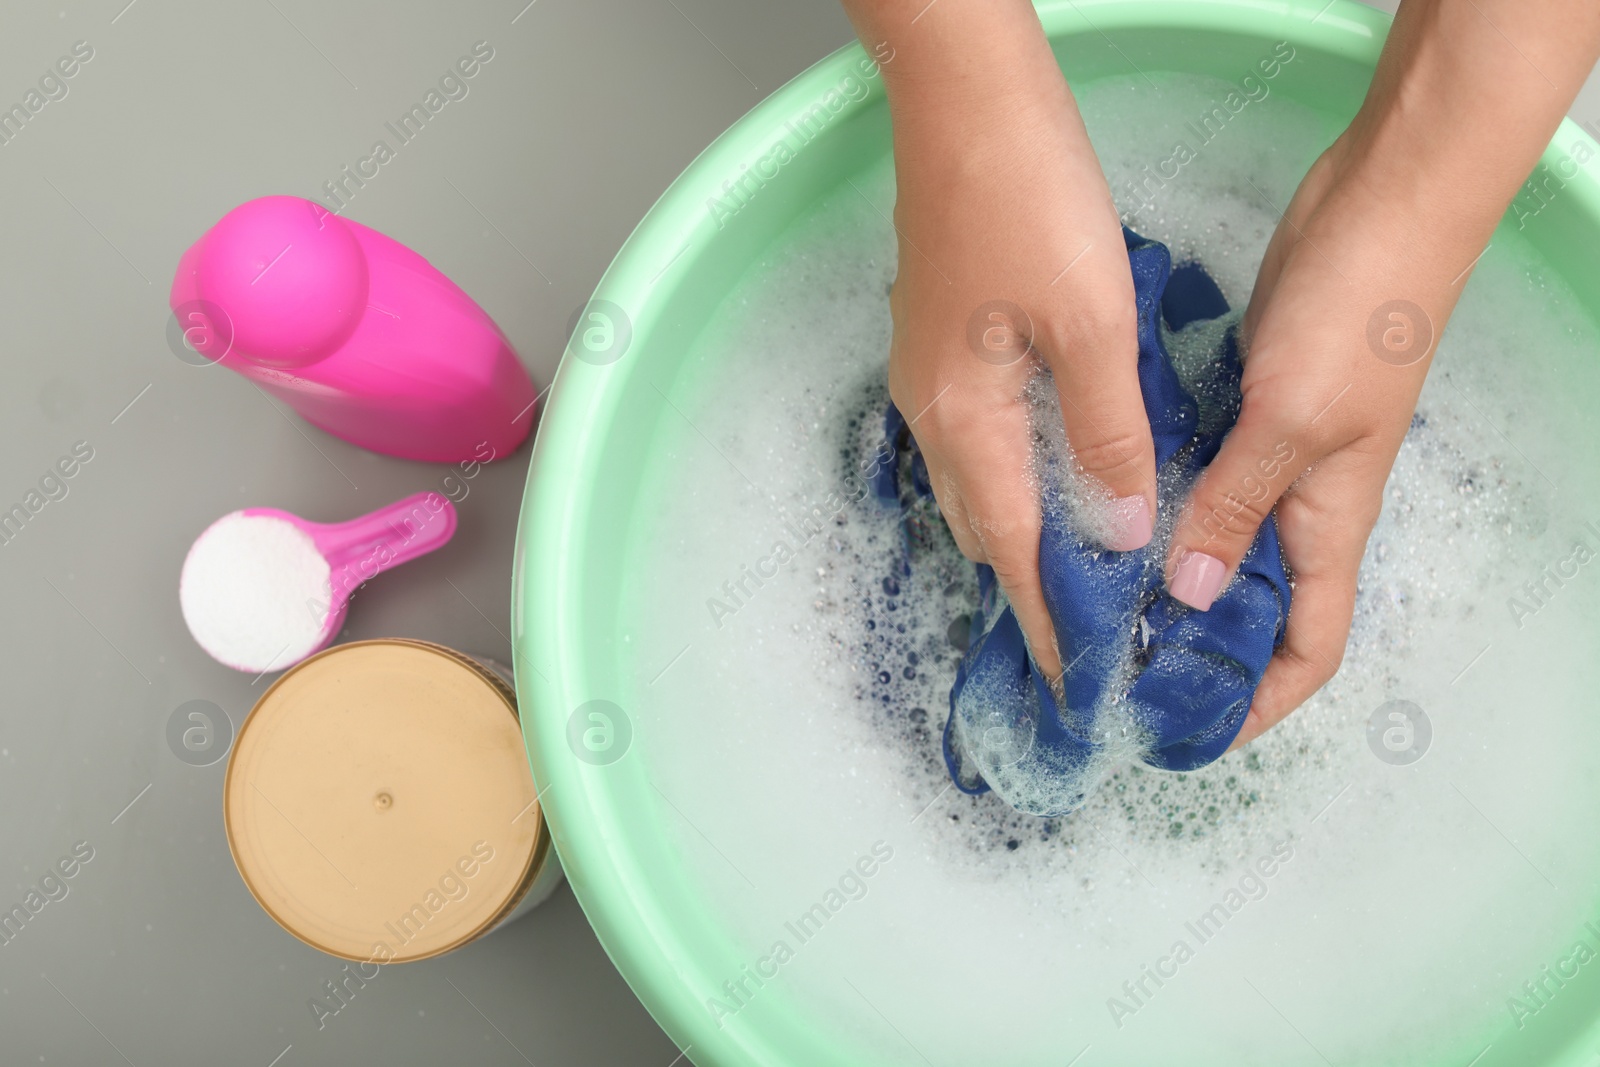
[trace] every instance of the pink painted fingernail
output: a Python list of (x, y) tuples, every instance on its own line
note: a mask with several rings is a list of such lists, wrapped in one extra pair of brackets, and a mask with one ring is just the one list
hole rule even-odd
[(1150, 542), (1153, 532), (1153, 519), (1148, 499), (1140, 494), (1113, 499), (1109, 507), (1112, 531), (1107, 541), (1107, 548), (1121, 552), (1133, 551), (1142, 548)]
[(1204, 553), (1184, 551), (1179, 559), (1172, 579), (1168, 585), (1170, 595), (1197, 610), (1204, 611), (1209, 609), (1221, 589), (1226, 568), (1221, 560)]

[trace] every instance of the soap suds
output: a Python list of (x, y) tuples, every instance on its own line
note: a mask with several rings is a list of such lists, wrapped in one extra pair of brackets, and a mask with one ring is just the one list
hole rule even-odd
[[(929, 500), (901, 515), (869, 498), (848, 503), (780, 565), (762, 567), (791, 517), (856, 488), (850, 474), (880, 439), (891, 323), (884, 296), (894, 276), (893, 174), (887, 162), (822, 199), (756, 262), (671, 378), (673, 404), (650, 443), (625, 574), (650, 576), (619, 593), (619, 701), (627, 706), (652, 783), (672, 803), (661, 821), (741, 959), (758, 960), (858, 847), (882, 838), (897, 850), (891, 876), (814, 939), (761, 997), (877, 1035), (884, 1021), (835, 978), (843, 972), (910, 1041), (947, 1061), (1060, 1064), (1091, 1042), (1096, 1063), (1321, 1063), (1262, 1006), (1247, 977), (1334, 1062), (1439, 1062), (1505, 1013), (1504, 1000), (1565, 950), (1600, 873), (1597, 850), (1573, 845), (1600, 796), (1591, 764), (1600, 736), (1591, 694), (1600, 690), (1600, 569), (1584, 568), (1529, 618), (1512, 618), (1505, 601), (1571, 549), (1600, 493), (1597, 332), (1570, 291), (1516, 232), (1500, 235), (1468, 281), (1395, 464), (1363, 564), (1351, 636), (1340, 673), (1302, 708), (1254, 743), (1194, 773), (1174, 774), (1117, 761), (1075, 814), (1049, 819), (1018, 814), (996, 796), (964, 797), (952, 787), (940, 746), (956, 664), (969, 639), (978, 583)], [(1332, 128), (1274, 89), (1201, 153), (1129, 226), (1207, 268), (1235, 308), (1244, 306), (1277, 215)], [(1224, 83), (1153, 73), (1074, 87), (1115, 191)], [(1217, 939), (1120, 1028), (1105, 1007), (1274, 845), (1288, 838), (1295, 857)], [(1365, 740), (1368, 716), (1389, 698), (1415, 700), (1434, 720), (1432, 749), (1404, 769), (1377, 760)], [(1212, 347), (1212, 323), (1167, 337), (1181, 377)], [(883, 1060), (920, 1062), (886, 1031)]]

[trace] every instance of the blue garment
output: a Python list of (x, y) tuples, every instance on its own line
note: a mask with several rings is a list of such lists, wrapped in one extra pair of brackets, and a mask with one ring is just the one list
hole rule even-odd
[[(995, 616), (997, 585), (990, 567), (978, 565), (981, 604), (972, 621), (973, 639), (957, 672), (944, 739), (944, 757), (957, 788), (974, 795), (993, 788), (1017, 809), (1041, 815), (1061, 815), (1081, 805), (1095, 778), (1094, 756), (1114, 749), (1166, 770), (1193, 770), (1224, 754), (1241, 727), (1257, 685), (1284, 633), (1291, 597), (1272, 516), (1262, 525), (1236, 576), (1207, 612), (1195, 611), (1166, 594), (1162, 578), (1167, 539), (1160, 535), (1145, 549), (1121, 554), (1081, 542), (1070, 528), (1055, 479), (1045, 478), (1040, 561), (1042, 584), (1066, 671), (1061, 702), (1027, 653), (1020, 628), (1009, 604)], [(1207, 411), (1185, 390), (1162, 342), (1158, 315), (1171, 330), (1226, 314), (1228, 306), (1216, 284), (1196, 263), (1172, 268), (1167, 247), (1124, 230), (1138, 309), (1138, 376), (1154, 439), (1162, 498), (1177, 506), (1200, 471), (1213, 459), (1238, 415), (1240, 368), (1236, 327), (1228, 327), (1208, 367), (1191, 377)], [(886, 503), (902, 504), (932, 495), (925, 466), (902, 416), (891, 404), (884, 423), (889, 442), (900, 450), (911, 486), (905, 501), (900, 497), (901, 463), (884, 464), (875, 476), (875, 493)]]

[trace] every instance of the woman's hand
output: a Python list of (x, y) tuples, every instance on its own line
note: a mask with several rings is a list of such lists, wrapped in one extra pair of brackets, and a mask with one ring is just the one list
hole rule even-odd
[(1265, 673), (1235, 746), (1246, 743), (1285, 717), (1335, 674), (1347, 641), (1364, 544), (1379, 514), (1385, 482), (1410, 421), (1437, 340), (1495, 225), (1600, 54), (1600, 10), (1589, 0), (1405, 0), (1392, 30), (1366, 101), (1352, 125), (1315, 164), (1292, 199), (1267, 250), (1243, 324), (1246, 356), (1240, 417), (1219, 454), (1195, 486), (1167, 559), (1171, 594), (1203, 611), (1230, 579), (1266, 515), (1276, 507), (1281, 546), (1296, 583), (1286, 640)]
[(1040, 504), (1034, 477), (1028, 407), (1018, 400), (1039, 360), (1050, 369), (1060, 396), (1065, 428), (1079, 466), (1103, 486), (1108, 499), (1107, 546), (1128, 551), (1150, 541), (1155, 509), (1154, 450), (1137, 377), (1137, 322), (1132, 280), (1116, 208), (1070, 93), (1029, 4), (1010, 0), (990, 5), (939, 5), (891, 41), (895, 58), (883, 68), (893, 114), (898, 191), (894, 217), (899, 239), (899, 272), (890, 297), (894, 326), (889, 369), (890, 393), (916, 435), (942, 512), (964, 555), (993, 567), (1043, 672), (1056, 678), (1062, 669), (1039, 578)]
[(1241, 561), (1263, 519), (1276, 505), (1281, 551), (1295, 581), (1286, 638), (1263, 677), (1236, 745), (1246, 743), (1288, 714), (1334, 675), (1342, 658), (1352, 617), (1358, 570), (1369, 534), (1380, 513), (1384, 486), (1410, 422), (1433, 349), (1476, 253), (1431, 252), (1420, 221), (1393, 216), (1347, 175), (1348, 140), (1340, 140), (1314, 166), (1289, 206), (1267, 252), (1242, 327), (1246, 353), (1240, 418), (1217, 457), (1199, 479), (1177, 529), (1168, 559), (1169, 590), (1194, 607), (1206, 609)]

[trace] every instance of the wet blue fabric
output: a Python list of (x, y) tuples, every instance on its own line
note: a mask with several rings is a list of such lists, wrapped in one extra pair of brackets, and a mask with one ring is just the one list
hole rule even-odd
[[(1040, 549), (1041, 578), (1066, 670), (1060, 702), (1028, 654), (1019, 625), (1009, 605), (996, 612), (997, 585), (990, 567), (978, 565), (980, 603), (972, 618), (970, 644), (958, 669), (944, 739), (945, 759), (957, 788), (975, 795), (995, 787), (1014, 807), (1042, 815), (1064, 814), (1084, 800), (1072, 785), (1107, 738), (1096, 727), (1096, 710), (1114, 702), (1142, 735), (1145, 762), (1167, 770), (1193, 770), (1220, 757), (1239, 733), (1258, 682), (1284, 634), (1291, 597), (1273, 517), (1263, 524), (1236, 577), (1206, 612), (1197, 612), (1167, 595), (1162, 578), (1165, 538), (1137, 552), (1116, 553), (1082, 542), (1072, 533), (1057, 492), (1047, 487), (1043, 495), (1044, 523)], [(1227, 313), (1229, 307), (1214, 281), (1196, 263), (1173, 267), (1166, 246), (1124, 231), (1138, 308), (1138, 375), (1154, 441), (1164, 500), (1181, 501), (1196, 475), (1213, 459), (1238, 413), (1240, 364), (1235, 327), (1228, 327), (1206, 369), (1190, 380), (1206, 402), (1205, 427), (1195, 398), (1183, 387), (1162, 340), (1160, 322), (1173, 330)], [(884, 428), (901, 461), (880, 466), (873, 487), (880, 500), (903, 508), (932, 496), (926, 469), (904, 418), (890, 405)], [(1050, 775), (1061, 779), (1062, 790), (1048, 789)]]

